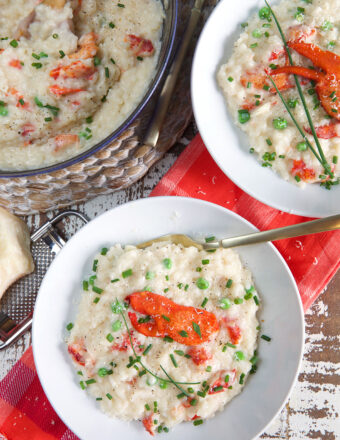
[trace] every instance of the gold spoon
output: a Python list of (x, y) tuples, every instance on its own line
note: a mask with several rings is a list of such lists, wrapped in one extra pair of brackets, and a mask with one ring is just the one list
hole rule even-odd
[(181, 244), (185, 247), (194, 246), (200, 250), (207, 249), (215, 249), (220, 247), (227, 248), (265, 242), (313, 234), (340, 229), (340, 214), (332, 216), (289, 226), (258, 232), (248, 234), (224, 239), (207, 243), (195, 241), (187, 235), (179, 234), (171, 234), (162, 236), (140, 244), (136, 247), (143, 249), (157, 242), (169, 241), (175, 244)]

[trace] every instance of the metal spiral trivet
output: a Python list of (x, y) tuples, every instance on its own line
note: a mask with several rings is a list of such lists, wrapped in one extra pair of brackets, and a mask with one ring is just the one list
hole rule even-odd
[[(206, 2), (203, 12), (203, 19), (192, 43), (189, 54), (185, 62), (170, 105), (167, 118), (162, 129), (157, 146), (154, 148), (140, 144), (139, 140), (147, 128), (157, 97), (156, 93), (139, 118), (119, 137), (112, 144), (79, 163), (51, 173), (33, 176), (8, 179), (0, 178), (0, 205), (19, 215), (25, 215), (62, 208), (128, 187), (145, 175), (151, 166), (161, 158), (179, 139), (192, 118), (192, 113), (190, 97), (190, 74), (193, 54), (200, 30), (218, 0), (211, 0)], [(179, 24), (176, 40), (178, 44), (191, 11), (193, 1), (180, 2)]]

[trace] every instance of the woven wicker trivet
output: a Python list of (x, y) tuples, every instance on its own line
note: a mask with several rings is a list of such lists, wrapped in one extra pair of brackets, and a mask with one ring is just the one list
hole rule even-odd
[[(174, 93), (169, 109), (167, 118), (162, 129), (156, 148), (141, 146), (139, 141), (148, 125), (157, 97), (157, 93), (136, 121), (117, 139), (109, 146), (79, 163), (51, 173), (34, 176), (8, 179), (0, 178), (0, 205), (19, 215), (26, 215), (61, 208), (88, 200), (99, 195), (108, 194), (116, 190), (126, 188), (144, 176), (150, 167), (163, 156), (165, 152), (171, 148), (182, 135), (192, 116), (190, 96), (190, 73), (193, 54), (200, 30), (218, 0), (211, 0), (206, 2), (203, 12), (203, 18), (192, 44)], [(179, 42), (190, 13), (193, 1), (179, 0), (179, 24), (175, 44)]]

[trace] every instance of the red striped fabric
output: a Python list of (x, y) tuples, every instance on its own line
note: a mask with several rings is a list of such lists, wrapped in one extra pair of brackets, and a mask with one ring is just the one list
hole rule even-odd
[[(219, 169), (207, 151), (199, 135), (198, 135), (185, 150), (170, 170), (163, 178), (151, 194), (153, 196), (167, 195), (192, 197), (216, 203), (238, 213), (260, 229), (268, 229), (298, 223), (309, 219), (284, 213), (265, 205), (246, 194), (229, 180)], [(44, 394), (36, 373), (31, 346), (7, 375), (0, 383), (0, 440), (77, 440), (76, 436), (68, 429), (58, 417)], [(279, 241), (276, 246), (287, 262), (297, 282), (305, 310), (312, 304), (340, 266), (340, 231), (299, 238)]]

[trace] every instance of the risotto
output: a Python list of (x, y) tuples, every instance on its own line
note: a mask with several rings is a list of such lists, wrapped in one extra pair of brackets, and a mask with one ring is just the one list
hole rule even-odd
[(218, 249), (213, 253), (170, 243), (158, 243), (142, 250), (132, 246), (115, 245), (109, 249), (105, 248), (96, 256), (93, 265), (94, 274), (83, 283), (83, 292), (75, 322), (68, 325), (68, 350), (79, 375), (80, 386), (92, 395), (107, 415), (125, 420), (141, 420), (148, 433), (167, 432), (169, 428), (183, 421), (191, 421), (196, 425), (203, 423), (203, 419), (210, 418), (241, 391), (249, 374), (256, 370), (256, 353), (258, 326), (256, 315), (259, 305), (259, 297), (254, 286), (250, 272), (243, 267), (238, 255), (232, 250)]
[(0, 18), (1, 31), (0, 40), (0, 170), (15, 170), (32, 169), (63, 161), (89, 148), (105, 138), (124, 121), (140, 102), (154, 74), (159, 52), (164, 11), (160, 0), (124, 0), (120, 1), (90, 0), (18, 0), (12, 1), (0, 0), (1, 13)]
[[(217, 77), (231, 113), (235, 119), (236, 124), (247, 134), (250, 142), (250, 153), (255, 153), (264, 167), (270, 167), (287, 180), (303, 186), (307, 183), (326, 182), (328, 178), (325, 174), (324, 168), (309, 148), (306, 142), (298, 131), (268, 76), (272, 77), (307, 138), (317, 151), (305, 111), (298, 92), (283, 42), (269, 8), (263, 7), (246, 23), (241, 24), (244, 30), (235, 44), (233, 53), (227, 63), (219, 69)], [(324, 155), (335, 178), (340, 177), (338, 158), (340, 152), (340, 109), (337, 94), (340, 90), (340, 47), (339, 43), (340, 21), (340, 3), (336, 0), (285, 0), (273, 8), (287, 40), (295, 65), (300, 67), (293, 73), (297, 73)]]

